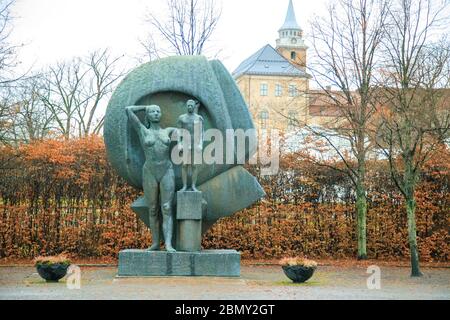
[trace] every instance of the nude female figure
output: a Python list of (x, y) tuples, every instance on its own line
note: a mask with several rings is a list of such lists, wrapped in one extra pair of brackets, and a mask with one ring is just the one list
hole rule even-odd
[[(134, 129), (139, 136), (140, 142), (145, 154), (146, 161), (143, 167), (143, 187), (145, 200), (149, 208), (149, 214), (150, 228), (152, 232), (152, 244), (149, 251), (158, 251), (160, 248), (160, 228), (159, 205), (162, 213), (162, 228), (164, 237), (165, 247), (168, 252), (176, 252), (172, 245), (173, 228), (173, 202), (175, 191), (175, 176), (172, 163), (170, 159), (171, 134), (177, 130), (174, 128), (168, 128), (164, 129), (160, 127), (161, 111), (160, 107), (156, 105), (150, 106), (134, 106), (126, 108), (127, 114), (131, 122)], [(140, 111), (145, 111), (145, 120), (143, 125), (135, 113)]]

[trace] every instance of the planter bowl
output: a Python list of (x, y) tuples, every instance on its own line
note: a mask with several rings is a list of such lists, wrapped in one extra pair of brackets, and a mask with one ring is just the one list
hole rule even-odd
[(69, 266), (68, 264), (59, 263), (57, 264), (38, 264), (36, 267), (38, 272), (40, 276), (48, 282), (57, 282), (61, 279), (67, 274), (67, 270)]
[(303, 283), (305, 282), (312, 277), (316, 268), (315, 267), (293, 266), (282, 266), (282, 268), (286, 276), (295, 283)]

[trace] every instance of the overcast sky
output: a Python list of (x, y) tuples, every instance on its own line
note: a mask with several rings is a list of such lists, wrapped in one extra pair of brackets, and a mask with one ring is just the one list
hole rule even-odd
[[(60, 60), (82, 55), (96, 49), (108, 47), (116, 54), (124, 54), (131, 58), (143, 53), (138, 39), (143, 39), (148, 32), (148, 27), (145, 22), (145, 16), (148, 11), (164, 14), (165, 0), (17, 0), (13, 12), (15, 19), (11, 40), (15, 43), (24, 43), (24, 47), (20, 49), (19, 55), (23, 68), (33, 67), (38, 68)], [(221, 21), (214, 37), (213, 47), (224, 49), (220, 56), (227, 68), (232, 72), (242, 61), (267, 43), (274, 45), (278, 30), (284, 21), (289, 0), (223, 0)], [(294, 5), (299, 23), (308, 35), (308, 19), (312, 18), (314, 13), (319, 14), (325, 9), (326, 0), (294, 0)]]
[[(16, 0), (13, 10), (14, 19), (13, 30), (10, 40), (15, 44), (24, 43), (19, 52), (19, 57), (22, 62), (21, 69), (28, 70), (31, 66), (36, 69), (62, 60), (84, 55), (96, 49), (109, 48), (117, 55), (127, 55), (130, 67), (137, 63), (135, 58), (144, 52), (138, 39), (144, 39), (149, 32), (149, 27), (145, 20), (146, 13), (151, 11), (156, 15), (165, 16), (166, 0)], [(278, 30), (284, 22), (289, 0), (215, 0), (222, 3), (222, 17), (213, 39), (213, 48), (222, 49), (220, 57), (231, 73), (246, 58), (268, 43), (275, 45)], [(307, 44), (308, 44), (309, 22), (316, 14), (321, 16), (325, 13), (328, 0), (293, 0), (298, 22), (304, 30)], [(449, 0), (435, 0), (444, 2)]]

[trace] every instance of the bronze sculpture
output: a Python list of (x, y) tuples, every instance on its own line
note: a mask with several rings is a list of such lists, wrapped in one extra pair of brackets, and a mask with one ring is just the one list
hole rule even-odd
[(199, 191), (196, 187), (198, 175), (199, 166), (202, 160), (203, 140), (203, 126), (204, 118), (196, 113), (196, 109), (199, 105), (199, 103), (193, 100), (186, 101), (187, 113), (182, 115), (178, 118), (177, 127), (179, 128), (178, 137), (178, 144), (179, 148), (183, 153), (182, 176), (183, 185), (182, 192), (187, 191), (187, 185), (188, 177), (190, 176), (192, 181), (191, 184), (192, 191), (197, 192)]
[[(152, 251), (135, 249), (122, 250), (119, 254), (118, 276), (240, 276), (240, 254), (233, 250), (200, 250), (201, 237), (220, 219), (229, 216), (249, 206), (265, 195), (256, 179), (238, 163), (227, 163), (225, 156), (216, 163), (198, 165), (194, 174), (194, 187), (202, 192), (180, 192), (172, 201), (160, 201), (153, 191), (158, 189), (178, 190), (183, 187), (182, 171), (174, 166), (184, 163), (176, 149), (170, 150), (175, 144), (174, 138), (168, 146), (169, 137), (174, 133), (177, 121), (185, 109), (187, 100), (201, 101), (201, 112), (206, 130), (212, 129), (226, 137), (227, 130), (254, 130), (254, 125), (246, 104), (233, 78), (219, 61), (209, 61), (201, 56), (178, 56), (158, 60), (139, 66), (126, 77), (115, 91), (109, 103), (105, 117), (104, 136), (109, 161), (120, 176), (136, 189), (144, 189), (147, 195), (133, 201), (132, 209), (154, 234)], [(168, 244), (173, 241), (177, 252), (159, 251), (159, 229), (163, 219), (166, 248), (173, 250)], [(255, 151), (245, 146), (246, 159), (251, 157)], [(142, 111), (148, 111), (145, 121), (141, 116)], [(155, 107), (126, 107), (160, 105), (162, 109)], [(165, 218), (161, 219), (159, 211), (166, 212)], [(204, 147), (211, 145), (206, 137)], [(161, 109), (164, 116), (159, 123)], [(236, 145), (230, 152), (237, 153)], [(168, 214), (173, 207), (174, 216)], [(175, 176), (175, 188), (173, 184), (173, 172)], [(200, 142), (196, 147), (200, 151)], [(130, 111), (124, 112), (125, 107)]]
[[(173, 167), (170, 157), (171, 134), (177, 129), (173, 128), (162, 129), (160, 125), (161, 115), (161, 111), (160, 107), (156, 105), (151, 106), (135, 106), (126, 108), (128, 116), (134, 129), (138, 135), (146, 160), (142, 170), (144, 197), (149, 209), (149, 216), (150, 228), (152, 232), (152, 244), (149, 251), (158, 251), (160, 248), (160, 232), (161, 226), (159, 214), (159, 207), (162, 214), (162, 227), (165, 245), (167, 252), (176, 252), (172, 245), (173, 229), (173, 203), (175, 191), (175, 176)], [(145, 126), (140, 120), (135, 113), (141, 111), (145, 111)]]

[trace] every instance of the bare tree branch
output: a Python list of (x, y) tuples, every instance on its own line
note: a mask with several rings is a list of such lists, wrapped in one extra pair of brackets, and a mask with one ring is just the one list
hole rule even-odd
[(104, 115), (100, 116), (98, 112), (102, 102), (112, 93), (113, 87), (123, 76), (125, 72), (117, 70), (117, 64), (121, 57), (112, 58), (107, 50), (93, 52), (84, 58), (76, 58), (71, 61), (67, 62), (58, 63), (54, 66), (50, 67), (43, 77), (43, 89), (40, 93), (40, 98), (46, 106), (51, 111), (58, 126), (59, 132), (68, 139), (73, 135), (86, 136), (95, 133), (99, 133), (102, 127)]
[(163, 18), (155, 13), (148, 13), (147, 21), (151, 27), (149, 36), (141, 43), (145, 50), (150, 61), (168, 55), (203, 55), (207, 54), (207, 45), (216, 29), (221, 16), (221, 10), (218, 5), (216, 0), (167, 0), (167, 7), (168, 11), (167, 18)]

